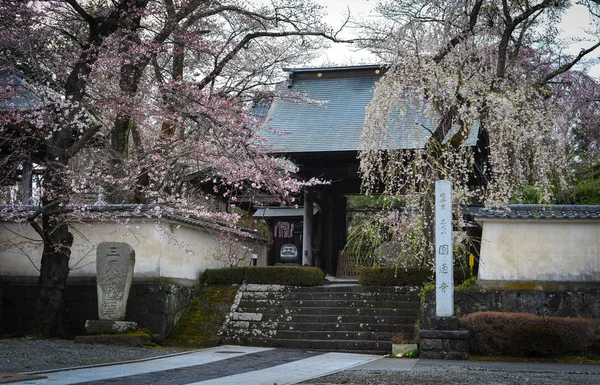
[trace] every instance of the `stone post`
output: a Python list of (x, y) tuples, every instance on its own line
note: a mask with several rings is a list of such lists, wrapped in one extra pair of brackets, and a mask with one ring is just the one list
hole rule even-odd
[(432, 330), (419, 330), (420, 348), (420, 358), (439, 359), (467, 359), (469, 355), (469, 330), (459, 330), (459, 320), (454, 315), (454, 299), (453, 258), (452, 251), (453, 247), (452, 232), (452, 189), (451, 182), (447, 180), (436, 181), (435, 188), (436, 208), (435, 212), (436, 230), (436, 262), (435, 266), (436, 282), (436, 317), (432, 317), (431, 322)]
[(103, 242), (98, 245), (97, 250), (97, 280), (98, 312), (100, 320), (107, 320), (122, 321), (125, 317), (126, 306), (132, 280), (135, 261), (135, 252), (129, 244), (116, 242)]
[(435, 264), (436, 268), (436, 316), (441, 317), (450, 317), (454, 315), (454, 306), (453, 295), (454, 291), (453, 270), (453, 250), (452, 227), (452, 189), (451, 182), (447, 180), (436, 181), (435, 188), (435, 220), (436, 224), (435, 228), (436, 258)]
[(97, 257), (96, 262), (97, 274), (98, 320), (86, 320), (86, 329), (89, 334), (110, 333), (120, 333), (131, 330), (135, 330), (138, 325), (134, 322), (128, 322), (124, 321), (127, 303), (132, 280), (135, 261), (135, 252), (129, 244), (117, 242), (102, 242), (97, 247)]

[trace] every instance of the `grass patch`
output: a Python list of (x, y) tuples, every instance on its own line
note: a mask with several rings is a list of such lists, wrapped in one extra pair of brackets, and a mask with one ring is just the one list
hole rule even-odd
[(175, 345), (191, 347), (203, 347), (214, 346), (218, 341), (218, 332), (228, 313), (234, 300), (238, 287), (213, 285), (215, 286), (202, 287), (199, 291), (198, 296), (194, 299), (177, 324), (167, 343), (171, 346)]

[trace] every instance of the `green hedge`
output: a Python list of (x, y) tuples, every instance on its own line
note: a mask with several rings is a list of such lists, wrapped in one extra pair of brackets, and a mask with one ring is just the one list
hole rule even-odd
[(201, 274), (200, 281), (203, 283), (213, 285), (224, 285), (241, 284), (244, 280), (246, 267), (229, 267), (231, 268), (211, 269), (207, 269)]
[[(383, 266), (381, 267), (365, 267), (359, 268), (358, 276), (359, 282), (362, 286), (423, 286), (429, 282), (433, 282), (434, 278), (432, 272), (429, 268), (413, 267), (404, 268), (406, 267)], [(457, 268), (454, 272), (454, 279), (455, 285), (462, 283), (468, 278), (463, 270)]]
[(359, 268), (358, 276), (359, 282), (362, 286), (421, 286), (431, 280), (432, 274), (430, 268), (424, 268), (408, 267), (410, 268), (387, 266), (381, 267), (365, 267)]
[(253, 267), (245, 266), (243, 267), (235, 267), (216, 269), (208, 269), (201, 275), (201, 282), (205, 284), (218, 285), (224, 285), (241, 284), (244, 282), (252, 284), (276, 284), (294, 286), (315, 286), (324, 283), (324, 272), (318, 268), (312, 267), (288, 266), (279, 266)]

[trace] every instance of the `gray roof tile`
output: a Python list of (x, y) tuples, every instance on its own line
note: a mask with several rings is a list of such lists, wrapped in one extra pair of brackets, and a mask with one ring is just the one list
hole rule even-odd
[(575, 219), (596, 220), (600, 219), (600, 205), (545, 205), (523, 204), (521, 205), (509, 205), (506, 207), (498, 207), (482, 208), (475, 216), (476, 219), (549, 219), (564, 220)]
[(0, 111), (20, 111), (40, 107), (42, 104), (41, 100), (35, 93), (32, 87), (25, 82), (22, 78), (15, 74), (9, 73), (0, 73), (0, 87), (2, 87), (2, 93), (6, 93), (4, 99), (0, 99)]
[[(279, 134), (266, 131), (263, 135), (273, 152), (295, 153), (300, 152), (358, 151), (365, 118), (365, 109), (372, 98), (374, 88), (379, 77), (348, 77), (346, 78), (309, 79), (295, 79), (291, 88), (283, 88), (282, 93), (297, 93), (311, 100), (326, 102), (321, 105), (278, 99), (274, 101), (269, 111), (267, 125)], [(390, 120), (391, 141), (386, 145), (387, 148), (406, 149), (422, 147), (431, 134), (421, 126), (432, 128), (436, 124), (419, 108), (409, 104), (405, 105), (406, 114), (393, 116)], [(467, 144), (473, 147), (476, 143), (478, 127), (469, 134)]]

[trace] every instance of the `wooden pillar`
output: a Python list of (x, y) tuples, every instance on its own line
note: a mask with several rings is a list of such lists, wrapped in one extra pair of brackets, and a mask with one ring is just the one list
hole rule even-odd
[(22, 193), (21, 200), (23, 204), (32, 204), (32, 182), (33, 166), (31, 161), (28, 159), (23, 162), (22, 177)]
[(345, 196), (338, 195), (334, 199), (332, 210), (333, 210), (333, 221), (335, 229), (334, 232), (334, 236), (335, 242), (333, 243), (332, 258), (332, 265), (334, 268), (331, 274), (337, 274), (338, 261), (340, 253), (344, 248), (346, 243), (347, 237), (346, 206), (347, 200)]
[(312, 266), (312, 243), (313, 223), (314, 219), (313, 216), (313, 202), (312, 191), (305, 187), (304, 196), (304, 203), (303, 226), (303, 241), (302, 248), (303, 252), (302, 259), (302, 265)]

